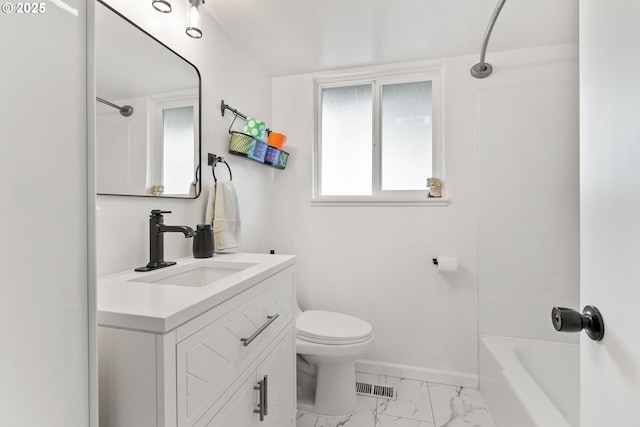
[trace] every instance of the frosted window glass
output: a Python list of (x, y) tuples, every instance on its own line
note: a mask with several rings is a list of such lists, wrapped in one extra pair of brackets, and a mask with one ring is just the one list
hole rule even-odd
[(390, 84), (382, 86), (382, 190), (424, 190), (426, 186), (426, 179), (432, 176), (432, 82), (428, 81), (396, 84)]
[(163, 109), (163, 178), (164, 194), (185, 194), (189, 193), (190, 184), (195, 178), (193, 167), (195, 155), (194, 115), (193, 106), (176, 108)]
[(372, 87), (369, 83), (360, 85), (326, 88), (322, 88), (322, 104), (321, 131), (322, 139), (321, 162), (321, 174), (322, 178), (321, 195), (372, 195)]

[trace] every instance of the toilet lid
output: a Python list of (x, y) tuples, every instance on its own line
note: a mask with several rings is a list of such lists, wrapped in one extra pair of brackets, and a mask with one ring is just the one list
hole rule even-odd
[(319, 343), (346, 344), (350, 344), (365, 341), (372, 335), (373, 328), (369, 323), (361, 319), (345, 314), (326, 311), (314, 310), (309, 310), (302, 313), (296, 320), (297, 337), (302, 340)]

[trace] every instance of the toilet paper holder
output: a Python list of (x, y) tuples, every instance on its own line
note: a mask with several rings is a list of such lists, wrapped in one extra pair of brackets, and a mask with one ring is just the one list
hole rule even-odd
[(586, 305), (581, 313), (572, 309), (564, 307), (553, 307), (551, 314), (551, 319), (555, 329), (560, 332), (579, 332), (584, 329), (586, 333), (592, 340), (598, 341), (602, 340), (604, 333), (604, 322), (601, 314), (595, 306)]
[(436, 266), (438, 273), (443, 273), (448, 274), (457, 272), (458, 268), (458, 263), (457, 258), (443, 257), (436, 258), (432, 258), (432, 263)]

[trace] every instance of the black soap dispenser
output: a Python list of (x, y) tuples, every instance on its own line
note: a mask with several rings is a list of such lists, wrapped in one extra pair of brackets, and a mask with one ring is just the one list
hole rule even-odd
[(212, 228), (210, 224), (198, 224), (196, 227), (196, 233), (193, 239), (193, 254), (194, 258), (208, 258), (213, 256), (214, 250), (214, 238)]

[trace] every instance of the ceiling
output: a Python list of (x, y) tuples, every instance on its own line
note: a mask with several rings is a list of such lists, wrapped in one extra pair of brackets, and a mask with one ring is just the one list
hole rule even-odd
[(103, 5), (97, 2), (95, 12), (96, 89), (97, 95), (112, 102), (180, 90), (198, 88), (199, 77), (195, 68), (180, 57), (166, 48)]
[[(207, 0), (203, 8), (223, 29), (235, 41), (269, 69), (273, 76), (281, 76), (332, 69), (472, 54), (479, 54), (484, 34), (498, 0)], [(493, 32), (487, 54), (488, 60), (492, 51), (578, 42), (578, 0), (507, 0)]]

